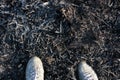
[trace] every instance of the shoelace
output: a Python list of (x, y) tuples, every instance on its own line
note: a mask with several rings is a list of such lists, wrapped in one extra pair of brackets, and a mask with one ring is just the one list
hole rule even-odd
[(94, 80), (91, 74), (87, 72), (85, 72), (84, 75), (84, 79), (87, 80)]

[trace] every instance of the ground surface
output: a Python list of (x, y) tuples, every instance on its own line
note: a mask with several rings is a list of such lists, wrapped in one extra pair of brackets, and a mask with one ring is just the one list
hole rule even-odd
[(36, 56), (40, 57), (43, 62), (45, 71), (45, 80), (78, 80), (77, 67), (78, 64), (82, 59), (86, 59), (89, 65), (93, 67), (99, 78), (99, 80), (115, 80), (120, 79), (120, 0), (65, 0), (67, 1), (52, 0), (48, 3), (47, 0), (0, 0), (0, 80), (25, 80), (25, 69), (28, 61), (32, 56)]

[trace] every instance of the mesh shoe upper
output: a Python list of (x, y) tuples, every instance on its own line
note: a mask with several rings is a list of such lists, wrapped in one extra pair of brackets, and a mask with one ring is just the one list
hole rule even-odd
[(93, 69), (84, 61), (82, 61), (79, 65), (78, 69), (79, 71), (79, 78), (82, 80), (98, 80), (97, 76)]
[(38, 57), (34, 57), (30, 59), (27, 65), (26, 72), (26, 80), (44, 80), (44, 74), (43, 65), (41, 61)]

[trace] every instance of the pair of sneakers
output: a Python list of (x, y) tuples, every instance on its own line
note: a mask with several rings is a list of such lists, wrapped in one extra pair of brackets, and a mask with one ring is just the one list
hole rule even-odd
[[(39, 59), (41, 58), (39, 58), (35, 56), (36, 57), (32, 57), (29, 61), (27, 65), (26, 72), (26, 80), (44, 80), (44, 71), (42, 61)], [(82, 80), (98, 80), (97, 76), (93, 69), (84, 61), (83, 61), (79, 64), (78, 69), (79, 79)]]

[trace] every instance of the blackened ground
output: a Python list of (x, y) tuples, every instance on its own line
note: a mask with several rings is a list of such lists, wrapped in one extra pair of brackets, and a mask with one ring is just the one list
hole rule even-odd
[(43, 62), (44, 66), (45, 74), (45, 80), (78, 80), (77, 67), (78, 63), (83, 59), (87, 60), (88, 64), (92, 66), (98, 76), (99, 80), (115, 80), (120, 79), (120, 0), (68, 0), (64, 1), (54, 0), (49, 1), (47, 0), (0, 0), (0, 80), (25, 80), (25, 71), (28, 60), (33, 56), (39, 56)]

